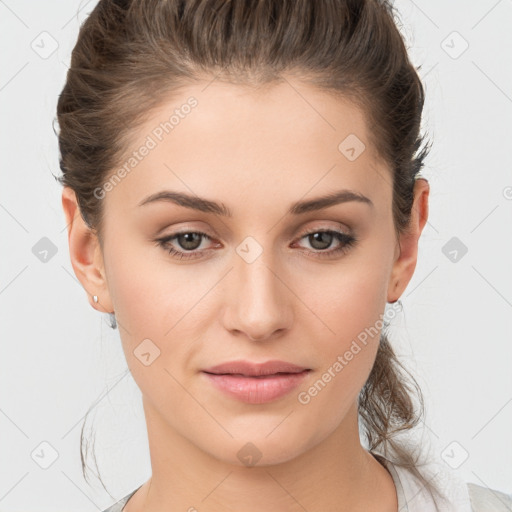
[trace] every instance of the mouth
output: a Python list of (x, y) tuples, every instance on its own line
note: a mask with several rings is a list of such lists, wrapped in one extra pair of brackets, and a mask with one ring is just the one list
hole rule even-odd
[(312, 369), (281, 361), (271, 361), (261, 364), (244, 361), (235, 361), (215, 366), (202, 371), (205, 376), (214, 387), (230, 397), (249, 404), (261, 404), (274, 401), (288, 394), (301, 383)]
[(239, 360), (220, 364), (202, 371), (206, 373), (217, 375), (240, 375), (246, 377), (263, 377), (271, 375), (286, 374), (297, 374), (311, 369), (291, 363), (282, 361), (274, 360), (261, 363), (256, 363), (248, 361), (243, 361)]

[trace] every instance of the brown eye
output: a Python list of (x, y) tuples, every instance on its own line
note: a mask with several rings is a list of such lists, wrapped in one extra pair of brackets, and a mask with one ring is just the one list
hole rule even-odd
[(181, 248), (188, 250), (193, 250), (197, 249), (200, 245), (202, 240), (202, 234), (194, 232), (188, 232), (180, 234), (175, 237), (177, 241)]
[(160, 239), (155, 240), (157, 246), (164, 248), (171, 255), (179, 259), (197, 258), (202, 257), (200, 253), (205, 251), (197, 250), (200, 246), (203, 239), (212, 240), (206, 233), (199, 232), (185, 231), (184, 232), (176, 233)]
[[(345, 253), (349, 251), (351, 247), (355, 245), (358, 240), (354, 235), (350, 235), (340, 231), (332, 230), (317, 230), (308, 232), (302, 235), (301, 239), (307, 239), (313, 250), (306, 251), (314, 253), (314, 257), (334, 257)], [(325, 250), (332, 245), (333, 241), (338, 241), (338, 247), (330, 250)]]
[(327, 231), (315, 232), (317, 233), (309, 234), (308, 237), (309, 241), (314, 249), (319, 250), (323, 250), (328, 248), (332, 243), (334, 239), (333, 234)]

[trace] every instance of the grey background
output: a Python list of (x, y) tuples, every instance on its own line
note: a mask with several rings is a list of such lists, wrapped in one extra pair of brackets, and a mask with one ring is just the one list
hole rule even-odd
[[(150, 463), (140, 394), (127, 369), (117, 332), (109, 329), (106, 317), (92, 309), (70, 265), (65, 222), (61, 206), (61, 189), (50, 173), (59, 174), (57, 140), (51, 126), (79, 25), (97, 2), (0, 0), (0, 31), (3, 50), (0, 55), (1, 155), (0, 221), (3, 251), (0, 269), (0, 298), (2, 354), (0, 363), (0, 511), (102, 510), (150, 477)], [(512, 493), (512, 386), (510, 369), (512, 358), (512, 241), (512, 159), (511, 152), (512, 90), (511, 51), (512, 1), (422, 1), (400, 0), (397, 4), (412, 58), (421, 68), (427, 94), (424, 125), (435, 142), (423, 173), (431, 184), (430, 217), (420, 242), (420, 255), (415, 275), (402, 297), (404, 312), (394, 320), (391, 334), (397, 349), (421, 384), (427, 404), (427, 415), (423, 431), (434, 447), (434, 453), (462, 479)], [(110, 497), (93, 477), (91, 488), (82, 478), (78, 443), (85, 413), (95, 403), (86, 425), (86, 436), (95, 428), (98, 465), (111, 493)], [(45, 261), (40, 260), (42, 248), (50, 248)]]

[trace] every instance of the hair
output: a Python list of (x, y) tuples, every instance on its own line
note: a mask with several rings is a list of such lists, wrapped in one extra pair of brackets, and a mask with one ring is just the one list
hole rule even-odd
[[(391, 170), (393, 223), (397, 238), (409, 228), (414, 195), (414, 185), (430, 147), (420, 129), (424, 98), (424, 89), (416, 69), (410, 62), (394, 5), (383, 0), (100, 0), (80, 29), (63, 89), (59, 97), (57, 109), (61, 176), (58, 181), (74, 190), (82, 217), (102, 244), (103, 224), (102, 200), (93, 192), (101, 186), (129, 148), (131, 135), (165, 99), (180, 89), (208, 77), (234, 84), (261, 87), (281, 82), (291, 75), (334, 96), (349, 99), (365, 113), (370, 141)], [(383, 328), (374, 365), (358, 398), (359, 420), (369, 448), (373, 453), (381, 452), (395, 464), (410, 469), (434, 495), (443, 499), (442, 492), (419, 471), (420, 455), (396, 437), (417, 425), (424, 413), (424, 401), (419, 386), (397, 357)], [(82, 450), (83, 428), (80, 446), (83, 476), (87, 478)]]

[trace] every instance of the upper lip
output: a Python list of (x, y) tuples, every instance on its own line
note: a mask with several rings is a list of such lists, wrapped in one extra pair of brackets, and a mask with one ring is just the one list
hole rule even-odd
[(207, 373), (218, 374), (240, 374), (246, 376), (253, 376), (270, 375), (280, 373), (299, 373), (310, 369), (287, 362), (278, 360), (273, 360), (262, 363), (257, 363), (241, 360), (227, 362), (202, 370)]

